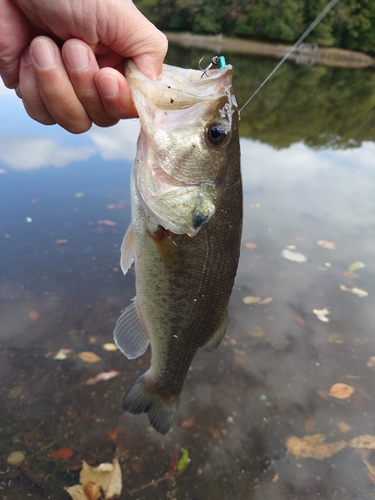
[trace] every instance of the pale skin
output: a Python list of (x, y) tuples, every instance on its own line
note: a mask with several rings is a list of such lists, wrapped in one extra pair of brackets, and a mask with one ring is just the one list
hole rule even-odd
[(58, 124), (70, 132), (79, 133), (87, 131), (93, 123), (103, 127), (114, 125), (119, 119), (137, 116), (130, 94), (129, 87), (124, 75), (124, 62), (126, 58), (132, 58), (139, 70), (152, 79), (156, 79), (162, 70), (162, 65), (167, 49), (167, 38), (140, 13), (131, 0), (0, 0), (0, 75), (7, 87), (13, 89), (22, 100), (27, 113), (35, 120), (46, 125)]

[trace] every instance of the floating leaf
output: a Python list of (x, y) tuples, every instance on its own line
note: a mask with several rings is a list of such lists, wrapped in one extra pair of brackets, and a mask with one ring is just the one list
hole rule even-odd
[(97, 220), (98, 224), (100, 224), (108, 226), (115, 226), (117, 225), (116, 222), (109, 220), (105, 219), (107, 220)]
[(260, 305), (264, 305), (272, 302), (273, 300), (273, 298), (271, 297), (266, 297), (264, 298), (263, 298), (257, 302)]
[(49, 457), (64, 460), (69, 459), (73, 454), (74, 453), (72, 449), (70, 448), (64, 447), (51, 451), (48, 455)]
[(352, 439), (348, 444), (351, 447), (359, 449), (375, 449), (375, 436), (373, 435), (361, 435)]
[(245, 242), (245, 246), (249, 249), (253, 249), (257, 248), (257, 245), (255, 243), (251, 242), (247, 242), (246, 244)]
[(111, 379), (119, 375), (118, 371), (111, 370), (113, 371), (99, 373), (99, 374), (94, 377), (88, 379), (85, 383), (85, 385), (91, 385), (95, 384), (100, 381), (106, 381)]
[(340, 285), (340, 289), (344, 291), (346, 291), (356, 295), (361, 298), (367, 297), (369, 295), (368, 292), (365, 291), (361, 289), (355, 287), (351, 288), (349, 288), (343, 285)]
[(113, 343), (104, 343), (106, 344), (102, 344), (104, 345), (102, 346), (104, 350), (108, 351), (112, 352), (110, 351), (115, 351), (117, 350), (117, 346)]
[(189, 457), (189, 453), (187, 449), (181, 448), (182, 454), (178, 462), (177, 467), (177, 471), (179, 472), (183, 472), (186, 468), (190, 461)]
[(341, 450), (346, 447), (346, 442), (342, 440), (337, 442), (322, 444), (323, 443), (313, 444), (308, 442), (304, 439), (299, 438), (295, 436), (291, 436), (287, 438), (286, 443), (287, 450), (294, 455), (305, 458), (313, 458), (322, 460), (330, 457)]
[(281, 253), (282, 257), (288, 260), (293, 261), (299, 263), (304, 263), (308, 261), (307, 257), (302, 254), (288, 249), (284, 249)]
[(336, 383), (330, 388), (329, 393), (330, 396), (339, 399), (348, 399), (353, 393), (355, 389), (351, 386), (343, 383)]
[(29, 311), (28, 316), (31, 321), (36, 321), (40, 318), (40, 314), (36, 311), (32, 310), (33, 311)]
[(375, 356), (371, 356), (373, 357), (370, 357), (366, 365), (366, 366), (371, 368), (374, 367), (375, 367)]
[(346, 433), (350, 431), (352, 428), (352, 427), (344, 422), (340, 422), (337, 424), (339, 428), (342, 433)]
[(251, 296), (247, 296), (242, 299), (242, 300), (244, 304), (248, 305), (256, 303), (260, 301), (261, 299), (261, 297)]
[(78, 192), (73, 195), (77, 198), (83, 197), (84, 195), (84, 193), (82, 192)]
[(66, 239), (59, 239), (55, 241), (55, 244), (59, 245), (63, 245), (68, 243), (68, 240)]
[(104, 500), (108, 500), (120, 497), (122, 486), (121, 470), (117, 459), (114, 459), (112, 463), (104, 463), (95, 468), (89, 466), (84, 460), (82, 463), (82, 469), (80, 475), (80, 485), (73, 486), (65, 489), (74, 500), (95, 500), (102, 497), (91, 497), (87, 495), (94, 494), (98, 491), (102, 490), (104, 494)]
[(98, 355), (92, 352), (88, 351), (84, 351), (79, 353), (78, 352), (78, 357), (83, 361), (90, 363), (94, 363), (100, 361), (101, 359)]
[(355, 273), (356, 271), (365, 267), (365, 264), (361, 262), (355, 262), (348, 267), (348, 272), (351, 273)]
[(330, 313), (330, 311), (326, 308), (324, 308), (320, 310), (316, 309), (313, 309), (313, 313), (317, 316), (317, 318), (323, 322), (329, 322), (329, 318), (327, 317)]
[(317, 243), (320, 246), (326, 249), (328, 249), (332, 250), (336, 249), (336, 247), (334, 243), (330, 241), (324, 240), (318, 240)]

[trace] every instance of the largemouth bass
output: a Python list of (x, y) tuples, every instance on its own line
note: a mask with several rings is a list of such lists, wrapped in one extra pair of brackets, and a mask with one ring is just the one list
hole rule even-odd
[(134, 414), (147, 413), (152, 426), (163, 435), (169, 430), (178, 407), (185, 378), (193, 358), (200, 347), (212, 350), (218, 347), (225, 333), (228, 314), (228, 305), (238, 265), (242, 224), (242, 193), (237, 105), (232, 88), (232, 65), (205, 72), (190, 70), (164, 65), (161, 81), (152, 81), (139, 72), (133, 62), (129, 61), (126, 68), (126, 75), (140, 120), (141, 130), (131, 177), (132, 220), (122, 245), (121, 267), (125, 274), (134, 260), (136, 276), (136, 296), (118, 320), (114, 333), (117, 346), (130, 359), (143, 355), (150, 342), (152, 351), (151, 367), (134, 384), (124, 397), (123, 409)]

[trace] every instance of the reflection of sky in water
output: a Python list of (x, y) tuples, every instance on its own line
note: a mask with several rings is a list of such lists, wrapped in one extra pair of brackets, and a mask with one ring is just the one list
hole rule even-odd
[[(112, 418), (112, 428), (125, 421), (128, 433), (141, 441), (149, 457), (155, 456), (148, 446), (172, 448), (176, 442), (185, 443), (193, 457), (192, 466), (180, 480), (188, 492), (194, 482), (205, 492), (200, 498), (245, 498), (250, 487), (253, 499), (304, 498), (309, 487), (314, 493), (319, 476), (325, 489), (321, 495), (307, 497), (331, 499), (337, 487), (344, 485), (349, 493), (366, 490), (366, 483), (353, 479), (352, 469), (365, 476), (361, 459), (351, 463), (345, 456), (334, 465), (338, 467), (335, 478), (330, 476), (330, 462), (324, 461), (300, 469), (286, 458), (283, 443), (287, 434), (305, 435), (304, 421), (314, 418), (318, 423), (315, 430), (338, 440), (337, 422), (343, 420), (353, 427), (353, 436), (363, 433), (375, 434), (373, 404), (373, 373), (365, 364), (375, 353), (374, 325), (375, 185), (375, 143), (368, 142), (353, 150), (314, 150), (299, 142), (283, 150), (248, 139), (241, 139), (244, 192), (244, 233), (240, 265), (232, 298), (227, 340), (216, 354), (199, 353), (188, 376), (181, 406), (173, 429), (164, 439), (147, 428), (146, 417), (123, 416), (119, 404), (124, 390), (135, 377), (135, 371), (147, 368), (148, 357), (132, 364), (120, 356), (106, 369), (118, 369), (125, 375), (112, 395), (111, 415), (105, 414), (102, 422)], [(0, 285), (0, 299), (4, 305), (0, 318), (0, 343), (3, 348), (38, 348), (42, 354), (66, 345), (77, 351), (94, 349), (87, 339), (69, 334), (80, 329), (108, 342), (118, 314), (134, 294), (134, 276), (118, 273), (119, 246), (129, 218), (129, 172), (138, 133), (138, 121), (124, 121), (109, 129), (92, 128), (87, 134), (74, 136), (55, 126), (45, 128), (27, 117), (20, 100), (0, 86), (0, 169), (7, 171), (0, 178), (0, 257), (3, 269)], [(319, 397), (317, 390), (326, 390), (347, 374), (356, 377), (351, 383), (360, 385), (364, 395), (359, 394), (353, 405), (336, 406)], [(282, 259), (281, 251), (292, 244), (310, 260), (302, 265)], [(178, 426), (182, 420), (195, 418), (198, 438), (188, 437)], [(272, 297), (273, 301), (263, 306), (242, 304), (243, 296)], [(357, 260), (366, 264), (355, 279), (341, 276)], [(144, 474), (143, 484), (160, 475), (160, 465), (153, 462)], [(362, 299), (340, 289), (341, 284), (366, 290), (370, 296)], [(312, 309), (330, 308), (330, 323), (322, 323), (313, 315)], [(41, 312), (41, 321), (31, 326), (26, 313), (31, 309)], [(317, 246), (317, 240), (333, 241), (337, 249), (329, 250)], [(96, 430), (89, 425), (78, 435), (81, 441)], [(76, 381), (65, 387), (68, 397), (75, 397)], [(43, 394), (53, 399), (55, 388), (46, 383)], [(108, 218), (118, 224), (113, 227), (97, 223)], [(11, 379), (14, 369), (6, 372), (7, 358), (0, 367)], [(100, 397), (89, 399), (88, 405), (101, 405)], [(265, 461), (271, 461), (270, 475), (264, 475)], [(67, 246), (54, 244), (59, 238), (67, 238)], [(276, 472), (281, 475), (278, 484), (270, 482)], [(338, 335), (341, 343), (332, 343), (329, 336)], [(251, 250), (244, 245), (251, 241), (258, 246)], [(108, 209), (112, 203), (124, 207), (118, 210)], [(46, 426), (52, 418), (45, 409)], [(133, 451), (146, 461), (140, 449)], [(243, 477), (230, 485), (231, 477)], [(84, 192), (84, 197), (73, 197), (76, 192)], [(79, 419), (71, 427), (79, 426)]]

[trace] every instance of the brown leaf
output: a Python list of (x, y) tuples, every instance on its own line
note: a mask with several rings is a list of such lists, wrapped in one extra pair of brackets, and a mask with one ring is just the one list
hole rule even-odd
[(29, 311), (28, 316), (31, 321), (36, 321), (40, 318), (40, 314), (36, 311), (33, 310)]
[(176, 475), (179, 458), (179, 447), (180, 446), (176, 445), (172, 453), (169, 465), (168, 475), (172, 477)]
[(115, 226), (117, 225), (116, 222), (109, 220), (105, 219), (107, 220), (99, 220), (97, 221), (99, 225), (100, 224), (110, 226)]
[(180, 425), (180, 428), (184, 429), (187, 428), (191, 427), (195, 425), (195, 421), (192, 419), (191, 419), (183, 421)]
[(74, 453), (72, 449), (70, 448), (63, 447), (50, 452), (48, 455), (49, 457), (64, 460), (69, 459), (73, 454)]
[(362, 448), (367, 449), (375, 449), (375, 436), (373, 435), (361, 435), (352, 439), (348, 444), (350, 447), (362, 449)]
[(84, 351), (79, 353), (78, 352), (78, 357), (83, 361), (90, 363), (94, 363), (100, 361), (101, 359), (98, 355), (92, 352), (88, 351)]
[[(85, 385), (93, 385), (98, 382), (101, 381), (106, 381), (111, 379), (119, 375), (119, 371), (117, 371), (112, 370), (108, 372), (104, 372), (100, 373), (94, 377), (88, 379), (85, 383)], [(95, 362), (93, 361), (88, 361), (91, 362)], [(88, 360), (83, 360), (86, 361)]]
[(342, 433), (346, 433), (350, 431), (352, 428), (352, 427), (344, 422), (340, 422), (337, 424), (339, 428)]
[(84, 491), (86, 495), (88, 500), (98, 500), (101, 498), (101, 494), (100, 487), (95, 483), (91, 481), (90, 481), (84, 486)]
[(247, 248), (252, 250), (253, 249), (257, 248), (257, 244), (256, 244), (252, 242), (249, 242), (245, 243), (245, 245)]
[(119, 433), (121, 429), (121, 426), (119, 426), (111, 430), (107, 431), (107, 438), (111, 441), (116, 441)]
[(346, 447), (346, 442), (342, 440), (337, 442), (332, 443), (320, 444), (322, 443), (315, 444), (309, 443), (303, 439), (299, 438), (295, 436), (289, 436), (286, 441), (286, 446), (289, 452), (297, 456), (305, 458), (313, 458), (322, 460), (330, 457), (341, 450)]
[(336, 249), (336, 247), (334, 243), (330, 241), (324, 240), (318, 240), (317, 243), (320, 246), (326, 249), (330, 249), (331, 250)]
[(330, 388), (329, 393), (330, 396), (339, 399), (348, 399), (353, 393), (355, 389), (351, 386), (343, 383), (336, 383)]
[(304, 319), (302, 317), (298, 316), (296, 318), (296, 322), (300, 325), (304, 325), (305, 323)]

